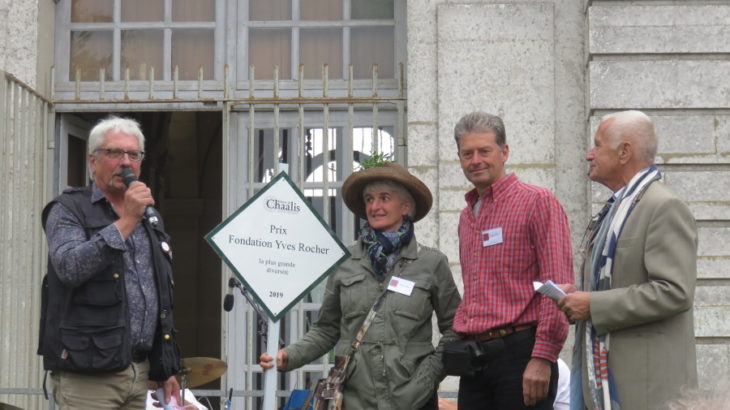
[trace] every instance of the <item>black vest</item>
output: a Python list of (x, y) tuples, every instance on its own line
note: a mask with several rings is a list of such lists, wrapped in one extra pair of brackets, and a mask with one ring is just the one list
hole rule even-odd
[[(62, 370), (87, 373), (118, 371), (127, 368), (132, 361), (130, 340), (129, 319), (124, 278), (124, 264), (122, 252), (112, 258), (107, 266), (88, 281), (76, 287), (65, 286), (59, 279), (49, 259), (47, 267), (48, 272), (43, 281), (40, 332), (38, 354), (43, 355), (44, 369), (49, 370)], [(162, 242), (170, 243), (159, 216), (160, 223), (154, 228), (146, 220), (142, 222), (150, 239), (159, 305), (159, 318), (152, 349), (149, 354), (150, 368), (150, 380), (163, 381), (179, 371), (180, 352), (175, 340), (175, 331), (173, 326), (172, 303), (173, 280), (170, 255), (162, 250)], [(44, 207), (42, 218), (44, 230), (49, 211), (56, 202), (61, 203), (78, 218), (86, 232), (87, 239), (116, 220), (116, 216), (107, 201), (91, 202), (91, 187), (69, 189)]]

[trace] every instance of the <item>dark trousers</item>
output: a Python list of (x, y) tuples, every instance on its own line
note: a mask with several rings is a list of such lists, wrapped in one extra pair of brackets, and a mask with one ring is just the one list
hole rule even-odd
[(522, 375), (530, 359), (535, 340), (535, 328), (507, 335), (504, 339), (504, 350), (482, 370), (478, 372), (472, 377), (461, 376), (458, 397), (458, 410), (515, 410), (519, 409), (538, 410), (552, 410), (557, 391), (558, 371), (557, 363), (552, 363), (548, 395), (534, 406), (527, 407), (524, 403), (522, 388)]

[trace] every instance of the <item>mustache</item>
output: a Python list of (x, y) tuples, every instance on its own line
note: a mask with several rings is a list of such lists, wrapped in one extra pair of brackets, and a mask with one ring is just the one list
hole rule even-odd
[(120, 167), (120, 168), (114, 171), (112, 175), (112, 177), (117, 176), (123, 176), (123, 173), (126, 168), (127, 167)]

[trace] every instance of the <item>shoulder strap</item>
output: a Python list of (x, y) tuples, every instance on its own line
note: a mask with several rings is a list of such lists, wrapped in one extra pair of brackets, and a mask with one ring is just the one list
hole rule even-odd
[(351, 345), (351, 351), (348, 356), (350, 356), (358, 350), (362, 340), (378, 311), (388, 291), (386, 288), (377, 298), (374, 303), (364, 321), (361, 327), (357, 333)]

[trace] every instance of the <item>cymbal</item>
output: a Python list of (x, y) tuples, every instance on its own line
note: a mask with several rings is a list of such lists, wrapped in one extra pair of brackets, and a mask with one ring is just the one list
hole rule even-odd
[[(227, 371), (227, 364), (223, 361), (217, 358), (201, 357), (191, 357), (189, 358), (183, 358), (181, 362), (182, 367), (176, 376), (181, 387), (194, 388), (208, 383), (217, 379)], [(156, 382), (150, 381), (149, 386), (153, 390), (157, 388)]]
[(186, 388), (192, 388), (197, 387), (208, 383), (217, 379), (227, 371), (227, 364), (223, 361), (216, 358), (198, 357), (182, 358), (182, 368), (177, 377), (182, 385), (185, 378), (186, 380)]

